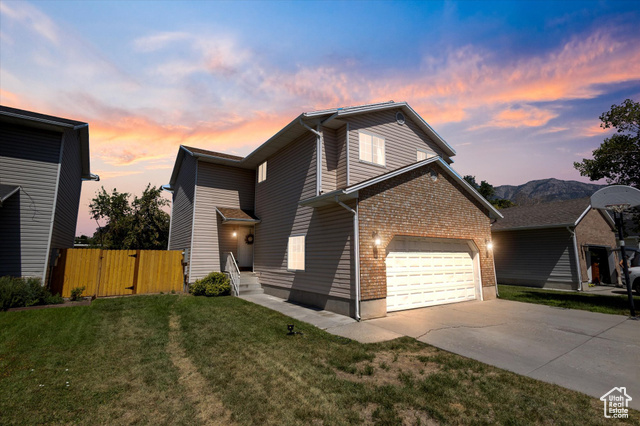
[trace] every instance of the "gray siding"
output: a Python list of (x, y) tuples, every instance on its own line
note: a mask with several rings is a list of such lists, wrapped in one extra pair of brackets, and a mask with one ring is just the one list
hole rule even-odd
[(553, 228), (551, 229), (515, 231), (505, 231), (492, 233), (496, 271), (498, 283), (553, 288), (578, 289), (578, 282), (572, 236), (565, 228)]
[[(197, 161), (197, 170), (195, 214), (193, 234), (193, 250), (191, 254), (190, 282), (205, 276), (212, 271), (221, 271), (221, 253), (218, 235), (218, 216), (215, 209), (216, 206), (239, 208), (253, 210), (254, 206), (255, 183), (256, 175), (254, 170), (249, 170)], [(267, 181), (271, 170), (271, 164), (268, 164), (267, 173)]]
[(73, 248), (78, 214), (82, 181), (82, 173), (80, 144), (77, 131), (69, 129), (64, 132), (63, 150), (59, 184), (51, 243), (51, 248)]
[[(255, 272), (259, 273), (261, 284), (290, 291), (292, 295), (299, 291), (347, 299), (352, 298), (351, 284), (353, 273), (350, 256), (353, 224), (352, 214), (337, 205), (318, 209), (298, 206), (299, 200), (314, 196), (316, 187), (315, 158), (315, 135), (309, 132), (268, 159), (268, 173), (267, 180), (256, 185), (256, 213), (262, 222), (256, 226), (256, 233), (254, 257)], [(305, 235), (305, 271), (287, 271), (287, 254), (288, 238), (292, 235)]]
[(194, 199), (196, 166), (196, 161), (191, 155), (185, 154), (183, 158), (179, 174), (174, 185), (174, 190), (172, 198), (172, 212), (169, 250), (183, 250), (191, 248)]
[(323, 167), (322, 174), (322, 192), (329, 192), (336, 189), (336, 176), (338, 157), (338, 148), (337, 144), (336, 133), (334, 130), (328, 128), (323, 130), (323, 142), (322, 146), (323, 150), (322, 163)]
[(42, 277), (48, 252), (48, 245), (53, 217), (53, 209), (60, 157), (61, 133), (46, 131), (2, 123), (0, 127), (0, 183), (10, 185), (18, 185), (22, 187), (0, 211), (0, 275), (29, 276)]
[[(435, 144), (412, 120), (405, 116), (405, 125), (397, 124), (395, 116), (398, 110), (390, 110), (357, 115), (348, 118), (349, 126), (349, 148), (350, 152), (349, 163), (350, 185), (399, 168), (417, 161), (416, 153), (418, 149), (431, 151), (439, 155), (444, 155)], [(385, 167), (362, 162), (359, 159), (359, 139), (358, 130), (364, 130), (385, 138)]]
[(347, 177), (347, 124), (336, 130), (336, 149), (337, 153), (336, 176), (336, 188), (344, 188), (349, 185)]

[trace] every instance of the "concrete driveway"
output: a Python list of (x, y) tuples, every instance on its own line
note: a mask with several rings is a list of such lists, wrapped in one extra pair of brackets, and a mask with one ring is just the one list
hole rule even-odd
[(385, 340), (406, 335), (445, 350), (524, 375), (579, 391), (598, 398), (614, 387), (624, 386), (632, 398), (631, 407), (640, 410), (640, 322), (625, 317), (501, 300), (470, 302), (392, 313), (384, 318), (326, 328), (329, 332), (365, 342)]

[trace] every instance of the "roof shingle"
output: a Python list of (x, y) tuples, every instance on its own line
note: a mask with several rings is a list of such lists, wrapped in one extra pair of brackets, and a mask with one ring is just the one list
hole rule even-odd
[(584, 198), (546, 203), (529, 206), (518, 206), (500, 210), (504, 217), (492, 225), (492, 231), (525, 228), (563, 226), (573, 225), (585, 211), (590, 204), (590, 197)]
[(223, 153), (212, 151), (202, 149), (193, 147), (185, 146), (183, 145), (186, 149), (193, 153), (228, 159), (235, 160), (239, 161), (243, 159), (244, 157)]

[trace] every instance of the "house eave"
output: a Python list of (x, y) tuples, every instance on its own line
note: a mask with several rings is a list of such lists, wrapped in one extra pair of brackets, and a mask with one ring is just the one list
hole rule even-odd
[(91, 173), (90, 168), (89, 133), (89, 125), (88, 123), (40, 114), (3, 106), (0, 109), (0, 118), (4, 122), (59, 132), (70, 130), (77, 132), (80, 145), (81, 159), (81, 177), (84, 181), (88, 180), (99, 181), (99, 176)]
[(491, 229), (491, 233), (497, 232), (518, 231), (527, 230), (531, 230), (563, 228), (575, 228), (575, 223), (567, 223), (563, 224), (559, 224), (537, 225), (530, 225), (524, 226), (514, 227), (499, 229)]
[[(407, 115), (414, 120), (419, 127), (437, 144), (447, 157), (455, 156), (456, 152), (430, 125), (405, 102), (396, 102), (391, 101), (374, 104), (368, 104), (360, 106), (337, 108), (301, 113), (274, 135), (241, 160), (236, 160), (213, 156), (200, 153), (191, 152), (181, 145), (181, 149), (198, 159), (212, 163), (248, 169), (254, 169), (269, 157), (298, 138), (307, 133), (307, 129), (300, 125), (300, 120), (311, 127), (321, 122), (325, 125), (329, 125), (331, 121), (346, 117), (365, 113), (399, 108)], [(173, 185), (179, 171), (179, 167), (175, 167), (168, 185)], [(447, 161), (453, 162), (449, 157)], [(176, 159), (176, 166), (179, 160)]]
[(431, 164), (439, 164), (445, 172), (468, 191), (470, 195), (487, 208), (489, 218), (503, 218), (502, 214), (470, 185), (463, 179), (444, 161), (439, 157), (434, 157), (420, 161), (359, 183), (346, 188), (333, 191), (314, 197), (299, 201), (300, 206), (320, 207), (340, 201), (357, 198), (360, 190), (379, 183), (418, 168)]

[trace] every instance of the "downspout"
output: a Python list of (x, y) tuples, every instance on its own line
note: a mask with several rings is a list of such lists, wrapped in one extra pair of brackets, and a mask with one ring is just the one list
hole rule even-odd
[(302, 118), (300, 118), (299, 121), (301, 125), (316, 135), (316, 171), (317, 169), (316, 178), (316, 195), (320, 195), (322, 192), (322, 142), (321, 123), (318, 123), (318, 130), (315, 130), (303, 122)]
[[(498, 286), (497, 275), (495, 265), (495, 252), (492, 250), (496, 247), (493, 247), (491, 251), (492, 251), (492, 260), (494, 276), (495, 283), (496, 297), (499, 298), (499, 290)], [(496, 223), (498, 219), (496, 217), (493, 222), (490, 223), (490, 228)], [(492, 241), (493, 240), (491, 236), (491, 243)]]
[(582, 284), (582, 280), (580, 262), (579, 254), (577, 246), (577, 240), (575, 230), (571, 230), (571, 229), (568, 225), (566, 228), (572, 236), (573, 243), (574, 247), (574, 253), (576, 260), (577, 273), (579, 282), (578, 291), (583, 291)]
[(357, 208), (357, 203), (356, 206), (356, 210), (354, 210), (344, 203), (338, 199), (337, 195), (334, 200), (341, 206), (353, 214), (354, 232), (354, 241), (355, 271), (356, 291), (355, 316), (357, 321), (361, 321), (360, 312), (360, 271), (359, 248), (359, 224)]

